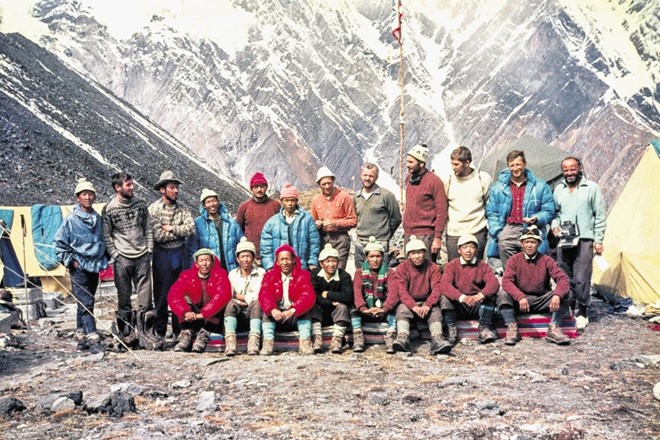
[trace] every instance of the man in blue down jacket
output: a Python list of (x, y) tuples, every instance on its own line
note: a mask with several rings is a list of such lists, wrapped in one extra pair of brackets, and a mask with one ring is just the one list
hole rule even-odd
[(238, 224), (229, 214), (227, 207), (219, 201), (219, 196), (215, 191), (205, 188), (200, 197), (201, 205), (199, 211), (201, 215), (194, 219), (195, 229), (195, 234), (187, 240), (188, 255), (191, 262), (195, 252), (203, 248), (211, 249), (216, 256), (220, 259), (221, 267), (227, 271), (233, 270), (238, 267), (235, 254), (237, 244), (243, 236), (243, 232)]
[(283, 244), (289, 244), (294, 248), (296, 255), (300, 258), (302, 268), (310, 271), (315, 269), (318, 265), (318, 257), (320, 250), (320, 237), (312, 216), (298, 205), (299, 196), (296, 188), (286, 183), (281, 192), (280, 199), (282, 206), (280, 212), (269, 219), (264, 226), (261, 237), (260, 248), (263, 268), (267, 270), (274, 266), (274, 251)]
[(555, 215), (555, 204), (551, 188), (544, 181), (537, 179), (533, 173), (526, 166), (526, 159), (523, 151), (513, 150), (507, 156), (508, 169), (501, 171), (491, 187), (486, 207), (489, 235), (491, 239), (487, 254), (490, 258), (499, 256), (504, 270), (509, 257), (522, 250), (519, 239), (522, 233), (531, 225), (536, 225), (542, 233), (542, 241), (539, 251), (545, 253), (548, 249), (548, 243), (546, 237), (546, 226), (551, 222)]

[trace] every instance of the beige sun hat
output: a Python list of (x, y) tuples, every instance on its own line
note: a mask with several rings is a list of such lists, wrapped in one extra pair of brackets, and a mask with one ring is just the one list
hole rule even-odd
[(330, 177), (335, 178), (335, 175), (331, 172), (329, 168), (325, 166), (322, 166), (317, 172), (316, 181), (317, 185), (323, 177)]
[(172, 171), (166, 170), (168, 171), (165, 171), (161, 174), (159, 179), (153, 187), (155, 190), (159, 190), (160, 188), (170, 182), (172, 182), (176, 183), (180, 185), (183, 183), (181, 180), (177, 179)]
[(211, 197), (216, 197), (219, 201), (219, 195), (214, 191), (210, 189), (206, 188), (204, 188), (200, 196), (200, 203), (203, 204), (206, 198)]
[(90, 191), (96, 194), (96, 191), (92, 183), (87, 180), (85, 177), (78, 179), (75, 189), (74, 193), (77, 197), (81, 192), (86, 191)]

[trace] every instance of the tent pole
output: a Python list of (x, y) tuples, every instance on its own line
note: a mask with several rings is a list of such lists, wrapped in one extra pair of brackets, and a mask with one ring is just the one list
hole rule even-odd
[(24, 268), (23, 273), (24, 286), (25, 298), (24, 297), (25, 317), (26, 331), (30, 332), (29, 331), (29, 322), (30, 318), (29, 307), (29, 302), (27, 282), (27, 274), (26, 251), (26, 225), (25, 218), (23, 214), (20, 215), (21, 220), (22, 240), (23, 267)]

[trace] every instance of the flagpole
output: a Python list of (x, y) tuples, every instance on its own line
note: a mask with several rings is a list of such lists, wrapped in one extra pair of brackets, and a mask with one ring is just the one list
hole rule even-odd
[(399, 48), (399, 59), (400, 63), (399, 74), (400, 96), (400, 119), (399, 123), (400, 129), (400, 139), (399, 158), (400, 162), (399, 171), (400, 201), (401, 209), (405, 208), (404, 198), (403, 173), (403, 162), (404, 140), (405, 133), (404, 118), (404, 69), (402, 23), (402, 5), (400, 0), (398, 0), (396, 11)]

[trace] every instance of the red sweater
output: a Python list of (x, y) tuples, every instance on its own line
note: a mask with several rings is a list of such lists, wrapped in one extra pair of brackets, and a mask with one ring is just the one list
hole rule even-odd
[(454, 300), (458, 301), (461, 295), (473, 295), (480, 292), (486, 297), (494, 295), (499, 291), (500, 285), (498, 280), (490, 266), (482, 260), (477, 260), (476, 265), (461, 265), (461, 258), (456, 258), (448, 263), (445, 267), (441, 283), (441, 293), (448, 298)]
[(207, 283), (207, 293), (208, 297), (204, 303), (202, 283), (198, 275), (198, 269), (196, 263), (189, 269), (182, 272), (179, 277), (171, 287), (168, 293), (167, 299), (169, 306), (174, 314), (182, 321), (185, 313), (192, 311), (190, 306), (185, 298), (187, 296), (194, 305), (203, 304), (200, 313), (208, 320), (221, 312), (232, 298), (232, 290), (227, 273), (221, 266), (220, 262), (217, 257), (214, 257), (214, 262)]
[[(300, 259), (296, 257), (295, 266), (292, 273), (292, 278), (289, 284), (289, 297), (295, 310), (295, 316), (299, 317), (310, 311), (315, 304), (315, 292), (312, 286), (310, 272), (302, 269), (300, 263)], [(272, 269), (265, 273), (259, 294), (259, 302), (265, 315), (271, 316), (271, 312), (278, 307), (279, 302), (283, 299), (283, 285), (281, 275), (281, 271), (276, 264)]]
[(445, 230), (448, 213), (448, 204), (444, 186), (439, 177), (432, 172), (426, 171), (419, 184), (415, 185), (410, 184), (411, 174), (406, 177), (406, 198), (405, 209), (403, 215), (403, 226), (405, 235), (433, 235), (434, 238), (441, 238)]
[(401, 302), (411, 310), (416, 306), (416, 302), (423, 301), (425, 305), (431, 307), (438, 304), (440, 296), (440, 291), (441, 275), (439, 266), (430, 262), (426, 259), (421, 266), (417, 267), (407, 258), (404, 262), (397, 266), (392, 284), (396, 293)]
[(560, 297), (567, 295), (570, 289), (570, 283), (568, 278), (551, 257), (540, 253), (532, 260), (528, 260), (525, 256), (524, 252), (519, 252), (508, 259), (502, 282), (502, 287), (514, 300), (519, 301), (529, 295), (539, 296), (551, 291), (550, 279), (553, 279), (556, 284), (554, 294)]
[[(385, 301), (382, 307), (386, 314), (395, 309), (399, 302), (399, 298), (395, 289), (387, 287), (393, 282), (395, 272), (393, 270), (389, 270), (385, 280)], [(361, 312), (367, 309), (367, 304), (363, 294), (363, 274), (362, 269), (356, 269), (354, 275), (353, 281), (354, 303), (355, 307)], [(377, 284), (378, 274), (371, 272), (372, 284), (376, 289)]]
[(272, 198), (268, 197), (262, 202), (255, 201), (253, 197), (242, 203), (239, 207), (236, 216), (236, 220), (243, 231), (248, 241), (252, 242), (256, 248), (256, 256), (260, 255), (260, 242), (262, 230), (265, 224), (271, 217), (279, 212), (280, 208), (280, 203)]

